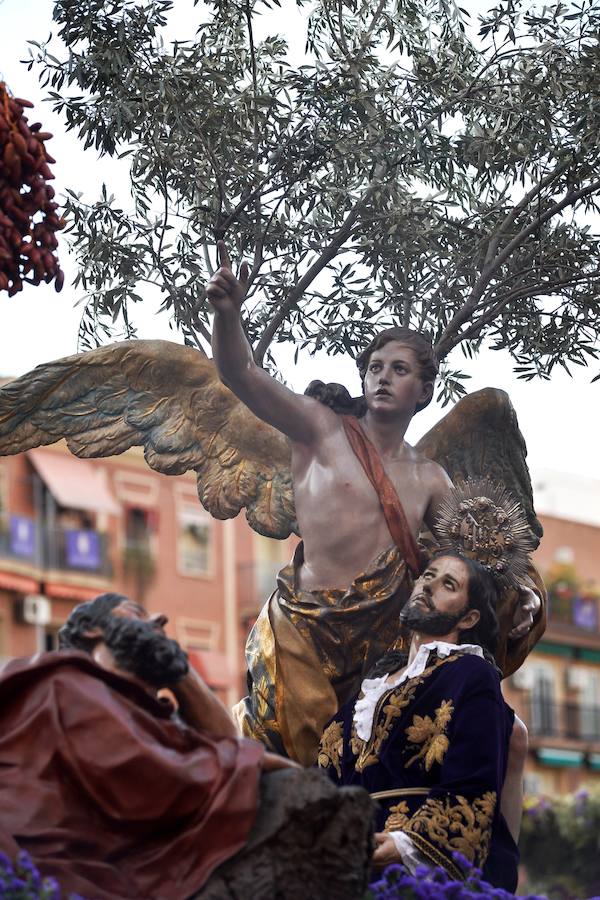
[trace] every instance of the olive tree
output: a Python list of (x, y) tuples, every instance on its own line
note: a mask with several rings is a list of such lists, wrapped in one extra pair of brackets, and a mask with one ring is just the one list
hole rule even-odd
[[(135, 336), (135, 306), (157, 289), (186, 341), (207, 348), (212, 318), (203, 287), (215, 268), (215, 242), (224, 237), (233, 256), (250, 260), (251, 270), (245, 326), (258, 363), (266, 363), (274, 340), (335, 353), (354, 350), (379, 327), (401, 323), (430, 332), (442, 361), (458, 344), (471, 356), (484, 339), (509, 350), (522, 377), (548, 376), (555, 364), (585, 363), (594, 356), (599, 324), (600, 243), (593, 227), (600, 189), (600, 7), (591, 0), (532, 7), (530, 0), (506, 0), (484, 14), (467, 13), (449, 0), (314, 0), (297, 0), (307, 23), (306, 55), (300, 65), (291, 63), (285, 36), (264, 32), (272, 0), (206, 0), (195, 5), (180, 40), (169, 35), (172, 0), (55, 0), (56, 36), (32, 46), (30, 66), (37, 66), (55, 107), (87, 147), (129, 161), (132, 202), (118, 204), (105, 187), (97, 200), (69, 192), (67, 207), (73, 251), (79, 263), (76, 284), (84, 305), (80, 336), (84, 347), (105, 338), (117, 321)], [(462, 392), (460, 372), (446, 370), (445, 397)]]

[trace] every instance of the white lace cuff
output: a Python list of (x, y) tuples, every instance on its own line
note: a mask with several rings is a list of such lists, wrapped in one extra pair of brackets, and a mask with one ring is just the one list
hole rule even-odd
[(402, 862), (411, 874), (415, 873), (417, 866), (422, 865), (429, 865), (428, 861), (414, 845), (410, 837), (402, 831), (392, 831), (388, 833), (394, 841), (397, 850), (401, 856)]

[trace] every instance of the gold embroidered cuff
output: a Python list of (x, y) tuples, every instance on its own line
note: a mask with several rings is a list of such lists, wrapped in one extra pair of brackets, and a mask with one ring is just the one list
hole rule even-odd
[(461, 870), (450, 858), (442, 853), (419, 834), (412, 831), (406, 832), (417, 849), (429, 860), (435, 865), (444, 868), (455, 880), (464, 881), (466, 873)]

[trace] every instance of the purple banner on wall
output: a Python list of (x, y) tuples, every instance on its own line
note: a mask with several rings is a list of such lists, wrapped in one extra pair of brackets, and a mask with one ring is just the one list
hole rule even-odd
[(15, 515), (10, 515), (10, 550), (16, 556), (28, 559), (34, 559), (36, 554), (36, 528), (33, 520), (26, 517)]
[(65, 554), (66, 562), (69, 567), (96, 570), (101, 567), (101, 551), (100, 536), (97, 532), (88, 530), (65, 530)]
[(597, 605), (595, 598), (575, 596), (573, 600), (573, 620), (574, 624), (581, 628), (588, 630), (596, 630), (598, 622)]

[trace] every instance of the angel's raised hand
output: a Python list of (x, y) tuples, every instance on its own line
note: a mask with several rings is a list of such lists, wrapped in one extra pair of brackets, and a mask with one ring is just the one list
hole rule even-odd
[(233, 273), (228, 253), (224, 241), (219, 241), (217, 245), (220, 267), (213, 275), (207, 285), (206, 290), (207, 298), (217, 313), (222, 314), (232, 314), (239, 315), (240, 309), (246, 295), (249, 276), (249, 268), (246, 262), (241, 265), (238, 279)]

